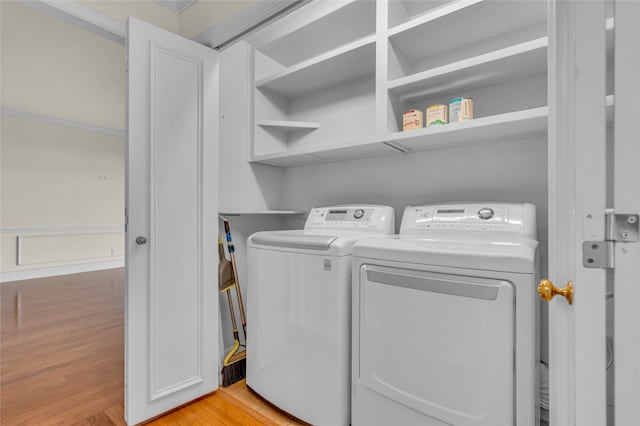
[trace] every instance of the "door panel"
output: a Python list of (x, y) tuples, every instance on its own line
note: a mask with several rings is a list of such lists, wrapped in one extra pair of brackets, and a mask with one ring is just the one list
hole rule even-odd
[(129, 424), (138, 423), (212, 391), (218, 387), (218, 318), (216, 261), (217, 225), (217, 53), (208, 48), (130, 17), (128, 24), (127, 52), (129, 61), (127, 167), (127, 259), (125, 395), (125, 416)]

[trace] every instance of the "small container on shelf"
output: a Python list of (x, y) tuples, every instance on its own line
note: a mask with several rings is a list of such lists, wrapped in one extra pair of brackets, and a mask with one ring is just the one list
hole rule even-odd
[(448, 109), (447, 105), (439, 104), (429, 106), (426, 110), (426, 127), (430, 127), (436, 125), (440, 125), (449, 123), (448, 116)]
[(418, 129), (423, 128), (423, 114), (421, 110), (411, 109), (404, 112), (403, 115), (403, 131)]
[(449, 102), (449, 120), (450, 123), (474, 119), (473, 118), (473, 98), (458, 97), (454, 99)]

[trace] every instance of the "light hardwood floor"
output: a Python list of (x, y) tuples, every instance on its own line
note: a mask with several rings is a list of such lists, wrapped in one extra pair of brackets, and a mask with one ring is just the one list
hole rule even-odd
[[(123, 410), (124, 366), (124, 272), (121, 268), (94, 272), (0, 284), (1, 298), (0, 371), (0, 422), (3, 426), (18, 425), (124, 425)], [(275, 425), (291, 426), (304, 424), (273, 407), (254, 393), (241, 381), (229, 387), (221, 389), (191, 404), (152, 421), (150, 425)]]

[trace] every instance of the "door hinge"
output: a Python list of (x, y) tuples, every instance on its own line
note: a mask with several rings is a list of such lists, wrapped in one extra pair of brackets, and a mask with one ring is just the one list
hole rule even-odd
[(614, 261), (615, 243), (639, 242), (639, 214), (616, 214), (612, 208), (605, 211), (605, 241), (583, 241), (583, 266), (589, 268), (598, 268), (613, 269), (615, 265)]

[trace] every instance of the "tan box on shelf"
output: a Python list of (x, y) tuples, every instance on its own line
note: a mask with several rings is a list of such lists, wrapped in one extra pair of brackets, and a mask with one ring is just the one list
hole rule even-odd
[(403, 113), (403, 131), (411, 130), (416, 129), (423, 128), (423, 114), (421, 110), (411, 109)]
[(436, 125), (446, 124), (449, 122), (448, 117), (448, 109), (447, 105), (439, 104), (429, 106), (426, 110), (426, 126), (429, 127)]
[(451, 123), (461, 121), (470, 120), (474, 118), (473, 105), (473, 98), (468, 98), (461, 97), (453, 99), (449, 103), (449, 117)]

